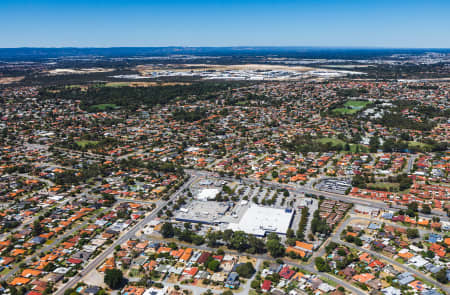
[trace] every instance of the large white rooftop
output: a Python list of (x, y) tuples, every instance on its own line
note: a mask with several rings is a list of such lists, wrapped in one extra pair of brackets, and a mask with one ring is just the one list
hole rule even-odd
[(230, 223), (228, 227), (234, 231), (243, 231), (250, 234), (261, 236), (265, 235), (268, 232), (273, 232), (281, 234), (285, 234), (290, 226), (293, 216), (293, 211), (283, 209), (252, 205), (246, 211), (238, 223)]

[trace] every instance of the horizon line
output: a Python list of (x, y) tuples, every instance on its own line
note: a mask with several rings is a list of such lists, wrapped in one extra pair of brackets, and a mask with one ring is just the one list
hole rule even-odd
[(321, 46), (311, 45), (282, 45), (278, 46), (274, 45), (257, 45), (253, 46), (247, 45), (231, 45), (209, 46), (200, 46), (166, 45), (161, 46), (41, 46), (31, 46), (9, 47), (0, 47), (0, 51), (2, 49), (103, 49), (126, 48), (187, 48), (185, 49), (194, 48), (246, 48), (250, 49), (255, 48), (289, 48), (293, 49), (298, 48), (309, 48), (313, 49), (316, 48), (339, 49), (412, 49), (423, 50), (427, 49), (436, 50), (450, 50), (450, 47), (401, 47), (379, 46), (345, 46), (325, 45)]

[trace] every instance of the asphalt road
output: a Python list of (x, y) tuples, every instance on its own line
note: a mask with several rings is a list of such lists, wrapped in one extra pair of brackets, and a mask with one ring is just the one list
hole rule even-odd
[(417, 154), (413, 154), (413, 156), (412, 154), (408, 160), (407, 164), (405, 168), (405, 173), (410, 173), (412, 169), (416, 159), (418, 156)]
[[(299, 264), (289, 260), (284, 259), (284, 263), (288, 265), (297, 267), (305, 270), (316, 275), (321, 276), (330, 280), (334, 282), (339, 285), (341, 285), (347, 289), (352, 292), (352, 294), (362, 295), (369, 294), (354, 286), (349, 283), (327, 273), (321, 272), (315, 269), (313, 260), (308, 264)], [(227, 254), (238, 255), (243, 255), (247, 256), (252, 257), (258, 260), (275, 261), (276, 259), (270, 256), (265, 254), (261, 254), (257, 255), (245, 253), (240, 253), (236, 251), (225, 250), (224, 252)], [(204, 251), (215, 252), (218, 248), (213, 248), (206, 246), (199, 246), (191, 244), (181, 242), (177, 241), (177, 244), (184, 247), (188, 247)], [(150, 241), (164, 241), (164, 239), (158, 239), (153, 237), (148, 239)], [(245, 293), (239, 292), (243, 294)]]
[[(185, 189), (190, 186), (193, 181), (199, 177), (218, 177), (216, 173), (194, 170), (186, 170), (192, 177), (173, 194), (168, 201), (161, 202), (155, 210), (131, 228), (98, 256), (90, 262), (78, 276), (74, 277), (54, 294), (61, 295), (68, 289), (72, 288), (88, 274), (102, 263), (107, 257), (113, 253), (115, 247), (125, 242), (132, 237), (146, 224), (156, 217), (159, 211), (166, 205), (174, 200)], [(266, 182), (263, 184), (276, 188), (285, 188), (296, 193), (302, 193), (319, 194), (331, 199), (349, 202), (382, 209), (388, 209), (389, 206), (381, 202), (369, 200), (363, 200), (356, 198), (330, 193), (317, 191), (311, 188), (295, 185), (272, 183), (274, 182)], [(317, 271), (312, 263), (307, 265), (297, 264), (289, 261), (288, 265), (296, 266), (331, 280), (343, 286), (349, 290), (354, 294), (362, 295), (367, 293), (344, 281), (329, 274)], [(441, 284), (419, 272), (403, 265), (386, 257), (380, 257), (380, 254), (372, 251), (360, 248), (350, 244), (350, 247), (356, 248), (361, 251), (372, 252), (371, 254), (407, 270), (443, 289), (449, 294), (449, 288)], [(241, 182), (246, 184), (259, 183), (259, 181), (251, 179), (236, 179), (228, 177), (221, 177), (225, 180)], [(247, 255), (258, 259), (271, 260), (275, 260), (267, 255)], [(216, 249), (203, 246), (194, 247), (190, 244), (189, 247), (210, 251), (215, 251)], [(334, 234), (330, 239), (346, 245), (347, 243), (342, 241)], [(448, 220), (446, 216), (440, 219)], [(340, 228), (344, 228), (341, 224)]]
[(383, 255), (377, 252), (370, 250), (362, 248), (353, 244), (348, 243), (344, 241), (337, 237), (333, 237), (332, 239), (333, 241), (344, 245), (350, 248), (354, 248), (360, 251), (368, 253), (375, 257), (377, 257), (389, 263), (405, 270), (415, 275), (425, 281), (427, 281), (445, 291), (445, 294), (450, 294), (450, 287), (444, 285), (438, 282), (432, 278), (406, 265), (398, 262)]
[(196, 177), (192, 177), (186, 182), (171, 196), (169, 200), (162, 202), (159, 206), (143, 219), (140, 221), (121, 236), (99, 255), (88, 263), (80, 273), (76, 276), (71, 279), (64, 285), (60, 289), (55, 292), (56, 295), (62, 295), (66, 290), (71, 288), (75, 286), (85, 275), (87, 275), (104, 261), (109, 255), (113, 253), (115, 247), (122, 244), (131, 238), (145, 225), (155, 218), (160, 210), (169, 203), (173, 201), (196, 179)]
[(356, 216), (358, 217), (351, 217), (347, 219), (343, 222), (341, 226), (336, 233), (339, 237), (341, 233), (347, 226), (349, 224), (353, 221), (359, 220), (363, 220), (372, 222), (379, 223), (379, 224), (384, 223), (387, 225), (389, 225), (406, 229), (411, 228), (417, 228), (422, 237), (422, 235), (432, 233), (437, 233), (434, 231), (430, 230), (412, 226), (411, 227), (405, 226), (386, 220), (380, 220), (366, 217), (362, 217)]
[[(387, 210), (398, 209), (408, 209), (404, 206), (394, 205), (390, 206), (384, 202), (358, 198), (345, 195), (336, 194), (328, 192), (319, 191), (312, 188), (308, 188), (304, 186), (297, 185), (291, 184), (284, 184), (267, 181), (265, 181), (264, 185), (273, 187), (274, 188), (286, 189), (299, 194), (302, 193), (321, 195), (329, 199), (347, 202), (364, 206), (367, 206), (379, 209)], [(197, 176), (210, 177), (218, 177), (216, 173), (206, 171), (192, 170), (184, 170), (189, 174)], [(244, 178), (246, 179), (237, 179), (229, 177), (219, 177), (222, 179), (229, 181), (241, 182), (247, 184), (260, 184), (260, 181), (252, 179)], [(419, 216), (424, 217), (430, 218), (432, 216), (439, 216), (442, 221), (449, 221), (449, 219), (443, 211), (432, 210), (432, 214), (427, 215), (419, 213)]]
[(377, 257), (409, 272), (424, 280), (429, 282), (434, 285), (440, 288), (446, 292), (446, 294), (450, 294), (450, 287), (444, 285), (440, 283), (431, 277), (404, 264), (398, 262), (377, 252), (357, 246), (357, 245), (349, 243), (340, 239), (340, 237), (342, 232), (352, 220), (360, 220), (377, 221), (369, 218), (358, 217), (354, 217), (348, 219), (341, 223), (339, 227), (331, 236), (331, 240), (337, 243), (342, 244), (350, 248), (353, 248), (370, 254), (375, 257)]
[[(56, 239), (54, 240), (52, 244), (46, 245), (39, 249), (32, 255), (27, 258), (23, 261), (20, 264), (25, 263), (27, 264), (31, 262), (33, 258), (38, 258), (40, 253), (44, 253), (49, 250), (62, 241), (62, 240), (71, 235), (82, 228), (89, 223), (96, 219), (100, 213), (97, 213), (92, 217), (73, 228), (69, 231), (60, 236)], [(16, 265), (13, 269), (4, 276), (1, 278), (6, 281), (7, 280), (12, 276), (20, 269), (19, 265)]]

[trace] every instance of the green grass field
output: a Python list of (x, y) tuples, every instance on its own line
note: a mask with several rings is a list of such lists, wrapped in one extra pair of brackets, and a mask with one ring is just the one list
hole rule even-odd
[(337, 145), (339, 144), (344, 145), (345, 143), (345, 142), (339, 139), (335, 138), (322, 138), (318, 139), (318, 142), (325, 144), (327, 143), (331, 143), (333, 145)]
[(371, 103), (369, 101), (353, 100), (348, 100), (344, 105), (344, 107), (334, 109), (333, 111), (334, 113), (343, 114), (354, 114), (358, 112), (369, 104)]
[(419, 148), (423, 150), (431, 150), (431, 146), (429, 144), (418, 142), (412, 141), (408, 141), (408, 146), (409, 148), (413, 148), (415, 147)]
[[(323, 144), (330, 143), (334, 146), (339, 145), (345, 146), (345, 142), (342, 140), (335, 138), (322, 138), (317, 141)], [(350, 152), (355, 153), (358, 145), (356, 144), (350, 144)], [(367, 152), (367, 147), (363, 146), (364, 145), (359, 145), (359, 148), (360, 152)]]
[(362, 108), (369, 104), (371, 102), (367, 101), (355, 100), (349, 100), (351, 101), (347, 101), (344, 105), (350, 107), (358, 108)]
[(399, 183), (380, 182), (376, 182), (378, 183), (368, 183), (367, 186), (369, 189), (380, 190), (388, 191), (391, 189), (394, 191), (398, 191), (399, 189)]
[(94, 145), (98, 144), (98, 141), (86, 140), (79, 140), (81, 141), (76, 141), (76, 144), (81, 147), (83, 148), (84, 147), (89, 144)]
[(67, 89), (71, 89), (82, 88), (82, 85), (67, 85), (66, 87)]
[(104, 87), (125, 87), (130, 85), (130, 83), (128, 82), (109, 82), (104, 85)]

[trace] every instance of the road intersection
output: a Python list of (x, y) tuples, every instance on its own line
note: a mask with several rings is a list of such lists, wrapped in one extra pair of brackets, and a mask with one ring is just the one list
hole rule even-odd
[[(89, 262), (79, 274), (71, 279), (56, 292), (57, 295), (62, 295), (67, 290), (73, 287), (92, 271), (102, 264), (106, 258), (112, 254), (116, 246), (120, 245), (136, 235), (136, 233), (157, 216), (158, 213), (168, 204), (172, 202), (195, 181), (201, 178), (219, 177), (216, 173), (194, 170), (185, 170), (190, 175), (190, 179), (181, 186), (176, 192), (172, 194), (168, 200), (156, 203), (157, 207), (153, 211), (123, 234), (98, 256)], [(364, 249), (340, 240), (340, 235), (342, 231), (354, 218), (350, 218), (340, 224), (337, 230), (323, 243), (321, 248), (315, 254), (308, 264), (300, 264), (290, 260), (286, 259), (287, 264), (298, 267), (314, 274), (322, 276), (348, 289), (354, 294), (362, 295), (367, 293), (349, 283), (329, 274), (318, 271), (314, 266), (314, 258), (318, 255), (324, 255), (325, 250), (325, 246), (330, 240), (371, 254), (404, 269), (437, 286), (444, 290), (450, 295), (450, 289), (431, 278), (411, 268), (401, 264), (378, 253), (370, 250)], [(315, 191), (310, 184), (308, 187), (270, 182), (264, 182), (265, 185), (276, 188), (287, 189), (296, 193), (319, 194), (331, 199), (350, 202), (354, 204), (360, 204), (386, 210), (390, 207), (386, 204), (377, 201), (367, 200), (363, 200), (351, 197), (331, 193)], [(251, 179), (236, 179), (228, 177), (220, 177), (221, 179), (249, 184), (261, 183), (259, 181)], [(187, 246), (201, 250), (210, 251), (215, 251), (216, 249), (204, 246), (194, 246), (190, 244), (178, 243), (181, 245)], [(266, 255), (252, 255), (244, 254), (259, 259), (273, 261), (273, 257)], [(230, 251), (230, 253), (237, 254), (236, 252)], [(446, 215), (441, 218), (446, 219)], [(122, 202), (127, 200), (118, 200)]]

